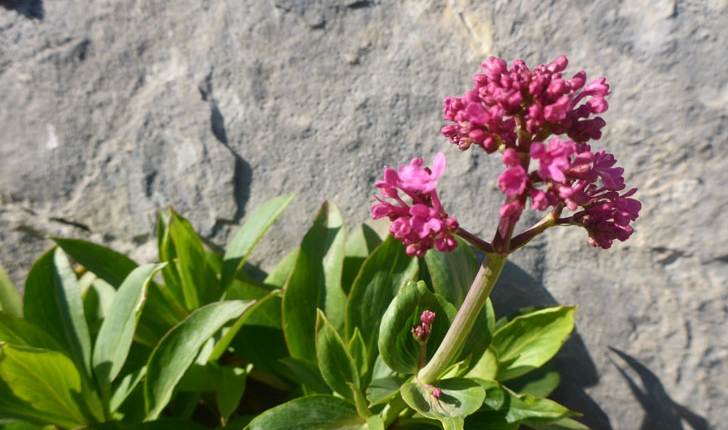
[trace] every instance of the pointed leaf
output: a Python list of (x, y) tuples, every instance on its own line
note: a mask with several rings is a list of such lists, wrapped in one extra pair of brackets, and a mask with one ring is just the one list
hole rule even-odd
[(175, 387), (195, 358), (200, 348), (225, 324), (233, 318), (237, 318), (253, 304), (248, 301), (228, 301), (215, 303), (199, 308), (171, 330), (159, 343), (149, 358), (144, 386), (145, 402), (148, 420), (157, 418), (163, 409), (171, 399)]
[(382, 243), (382, 240), (376, 232), (376, 231), (366, 224), (362, 224), (361, 228), (354, 231), (346, 241), (345, 250), (345, 256), (342, 277), (342, 287), (347, 295), (350, 291), (353, 283), (362, 265), (366, 259), (373, 251), (378, 246)]
[(363, 339), (367, 347), (367, 355), (372, 365), (377, 356), (377, 341), (379, 333), (379, 326), (383, 316), (391, 302), (405, 282), (414, 278), (419, 270), (417, 259), (408, 257), (402, 244), (390, 235), (369, 257), (363, 264), (359, 274), (354, 283), (347, 304), (347, 313), (346, 330), (348, 339), (353, 335), (355, 328), (359, 328)]
[[(580, 415), (551, 400), (525, 395), (517, 395), (496, 381), (477, 380), (486, 391), (486, 397), (482, 412), (501, 412), (500, 416), (509, 424), (516, 424), (521, 423), (531, 425), (549, 424), (570, 416), (576, 416)], [(492, 420), (500, 414), (490, 413)]]
[(172, 213), (169, 228), (169, 234), (174, 244), (177, 257), (176, 266), (180, 276), (186, 309), (191, 311), (204, 304), (219, 300), (222, 293), (219, 282), (213, 269), (207, 264), (206, 253), (199, 237), (188, 220), (175, 213)]
[[(435, 386), (426, 386), (416, 381), (410, 382), (402, 386), (401, 391), (402, 397), (409, 406), (419, 413), (426, 417), (439, 420), (445, 423), (448, 419), (468, 416), (478, 410), (486, 397), (485, 390), (475, 381), (463, 378), (452, 378), (439, 381)], [(440, 390), (439, 398), (432, 394), (436, 388)]]
[(349, 341), (348, 349), (357, 367), (361, 380), (361, 385), (366, 386), (369, 380), (369, 361), (367, 355), (366, 347), (358, 327)]
[(289, 253), (286, 257), (284, 257), (268, 275), (263, 282), (266, 285), (271, 288), (283, 289), (285, 286), (289, 277), (293, 270), (297, 259), (299, 250), (295, 249)]
[(118, 289), (108, 315), (104, 320), (99, 331), (93, 355), (93, 366), (99, 385), (103, 387), (111, 383), (118, 374), (125, 362), (132, 342), (139, 317), (146, 298), (146, 288), (156, 274), (166, 263), (156, 265), (147, 265), (135, 268)]
[(412, 328), (420, 324), (420, 317), (425, 310), (435, 312), (436, 316), (432, 326), (432, 331), (426, 345), (426, 360), (433, 356), (455, 317), (457, 310), (441, 296), (431, 293), (422, 281), (416, 283), (410, 280), (399, 292), (383, 316), (380, 328), (378, 344), (380, 355), (390, 368), (398, 373), (413, 374), (426, 363), (421, 363), (420, 351), (421, 346), (412, 333)]
[(11, 389), (14, 397), (30, 404), (32, 409), (47, 417), (45, 423), (61, 425), (65, 427), (79, 427), (89, 423), (100, 422), (104, 419), (101, 404), (86, 384), (71, 360), (62, 353), (43, 349), (0, 344), (0, 377)]
[(216, 378), (216, 398), (218, 410), (223, 421), (226, 422), (232, 414), (238, 407), (245, 390), (248, 372), (243, 368), (223, 366), (225, 367), (218, 367), (218, 374)]
[(61, 352), (65, 350), (56, 340), (40, 328), (24, 319), (9, 315), (0, 311), (0, 342), (18, 346), (25, 346), (48, 349), (55, 351)]
[(266, 411), (251, 421), (247, 430), (310, 430), (315, 429), (338, 430), (366, 430), (366, 421), (358, 415), (354, 406), (340, 398), (327, 395), (315, 395), (296, 399)]
[(4, 268), (0, 263), (0, 310), (8, 314), (19, 317), (22, 317), (22, 299), (15, 286), (6, 273)]
[(63, 250), (63, 251), (88, 270), (103, 279), (115, 288), (119, 287), (131, 271), (139, 265), (126, 256), (101, 245), (82, 240), (74, 239), (55, 238), (53, 239)]
[(32, 267), (26, 281), (24, 297), (24, 309), (25, 319), (34, 324), (52, 336), (64, 349), (76, 364), (78, 368), (82, 369), (87, 380), (91, 380), (91, 341), (84, 313), (80, 290), (76, 275), (71, 268), (67, 258), (60, 248), (54, 248), (38, 259)]
[(459, 308), (471, 286), (480, 265), (468, 244), (458, 237), (458, 246), (452, 252), (428, 252), (425, 256), (425, 262), (429, 271), (434, 291), (443, 296), (457, 308)]
[(337, 208), (330, 202), (325, 202), (311, 228), (303, 239), (293, 272), (291, 274), (283, 296), (283, 327), (291, 357), (316, 362), (315, 328), (317, 309), (323, 309), (331, 322), (338, 331), (343, 329), (346, 298), (341, 287), (341, 270), (343, 259), (345, 232), (341, 215)]
[(317, 325), (318, 329), (316, 337), (317, 353), (319, 366), (322, 376), (331, 389), (345, 398), (353, 402), (355, 400), (352, 394), (351, 390), (347, 384), (350, 383), (358, 390), (360, 381), (356, 365), (345, 344), (334, 327), (326, 318), (322, 311), (319, 309)]
[(319, 367), (314, 363), (303, 360), (290, 357), (288, 357), (278, 360), (289, 368), (295, 381), (305, 386), (309, 391), (324, 394), (330, 394), (332, 391), (322, 377)]
[(576, 306), (557, 306), (543, 309), (527, 314), (518, 316), (497, 330), (492, 341), (492, 345), (499, 358), (499, 370), (496, 379), (500, 381), (505, 381), (518, 377), (543, 365), (554, 356), (569, 336), (573, 329)]
[(221, 282), (222, 289), (226, 290), (229, 284), (244, 264), (253, 249), (290, 203), (295, 195), (289, 194), (272, 199), (265, 203), (254, 212), (236, 234), (228, 246), (224, 257)]

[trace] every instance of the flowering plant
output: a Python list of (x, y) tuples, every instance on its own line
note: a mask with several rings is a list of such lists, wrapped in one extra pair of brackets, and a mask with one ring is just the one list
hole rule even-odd
[[(565, 57), (530, 71), (518, 60), (510, 67), (497, 57), (486, 60), (471, 92), (445, 101), (443, 134), (463, 151), (475, 145), (489, 153), (499, 152), (505, 168), (497, 182), (505, 197), (494, 238), (487, 242), (464, 230), (446, 211), (435, 189), (447, 162), (440, 152), (429, 169), (420, 157), (395, 170), (386, 167), (372, 216), (391, 220), (390, 236), (382, 238), (367, 225), (348, 234), (340, 212), (326, 201), (300, 245), (265, 275), (245, 264), (257, 243), (289, 204), (293, 196), (273, 198), (250, 216), (223, 253), (207, 249), (188, 221), (171, 210), (159, 214), (157, 234), (160, 264), (140, 265), (114, 250), (81, 240), (55, 239), (58, 246), (38, 259), (29, 272), (22, 300), (0, 269), (0, 422), (17, 429), (59, 428), (132, 429), (362, 429), (373, 430), (495, 428), (586, 428), (571, 417), (579, 415), (547, 397), (559, 383), (558, 374), (538, 370), (555, 355), (573, 330), (575, 306), (555, 306), (512, 315), (497, 321), (489, 297), (508, 255), (551, 226), (577, 225), (586, 228), (590, 245), (606, 248), (629, 237), (640, 207), (633, 190), (625, 191), (623, 172), (612, 155), (591, 149), (589, 142), (598, 139), (605, 121), (592, 115), (606, 111), (609, 88), (602, 77), (587, 84), (584, 71), (564, 80)], [(531, 208), (547, 213), (541, 221), (515, 234), (517, 223), (530, 200)], [(480, 264), (469, 244), (486, 255)]]

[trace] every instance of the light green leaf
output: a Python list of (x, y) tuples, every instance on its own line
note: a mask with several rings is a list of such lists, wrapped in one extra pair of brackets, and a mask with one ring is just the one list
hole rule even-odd
[(15, 286), (8, 276), (3, 266), (0, 263), (0, 310), (8, 314), (19, 317), (22, 317), (22, 299)]
[[(31, 409), (37, 412), (36, 418), (42, 415), (44, 423), (76, 428), (89, 423), (100, 422), (104, 420), (101, 403), (82, 378), (73, 362), (62, 353), (44, 349), (10, 345), (0, 343), (0, 377), (12, 391), (12, 395), (18, 399), (31, 405)], [(5, 410), (3, 403), (11, 399), (0, 400), (0, 412), (12, 414), (12, 411)], [(31, 410), (26, 413), (35, 415)]]
[(35, 325), (24, 319), (9, 315), (0, 311), (0, 342), (18, 346), (25, 346), (48, 349), (60, 352), (65, 350), (55, 339)]
[(547, 397), (557, 388), (561, 381), (561, 377), (552, 361), (542, 367), (534, 371), (530, 372), (515, 379), (507, 381), (506, 386), (515, 393), (522, 394), (526, 394), (537, 397)]
[(366, 386), (369, 380), (369, 361), (367, 355), (366, 346), (361, 335), (360, 331), (356, 328), (353, 335), (349, 340), (348, 349), (357, 366), (358, 372), (361, 378), (361, 385)]
[(120, 286), (131, 271), (138, 266), (133, 260), (122, 254), (100, 245), (86, 241), (75, 239), (56, 238), (52, 239), (63, 249), (63, 251), (88, 270), (103, 279), (115, 288)]
[(166, 263), (156, 265), (146, 265), (134, 269), (119, 288), (114, 298), (108, 315), (103, 322), (100, 328), (93, 354), (93, 366), (97, 381), (101, 387), (106, 387), (115, 379), (125, 362), (132, 342), (139, 317), (146, 298), (146, 288), (156, 274)]
[(576, 306), (557, 306), (543, 309), (527, 314), (518, 316), (496, 331), (491, 343), (499, 358), (499, 368), (496, 380), (505, 381), (515, 378), (531, 371), (543, 365), (556, 354), (573, 330)]
[(351, 383), (358, 391), (360, 384), (360, 380), (356, 365), (344, 342), (341, 338), (336, 330), (326, 317), (322, 311), (318, 310), (317, 332), (316, 339), (318, 361), (320, 370), (323, 378), (331, 389), (343, 397), (353, 402), (355, 400), (351, 391), (347, 383)]
[[(485, 390), (475, 381), (464, 378), (443, 379), (434, 385), (423, 385), (416, 380), (403, 385), (400, 391), (405, 402), (414, 410), (426, 417), (439, 420), (445, 424), (449, 418), (460, 418), (468, 416), (478, 410), (486, 397)], [(436, 397), (433, 393), (436, 388), (440, 390), (440, 398)], [(453, 424), (451, 420), (449, 425)]]
[(367, 428), (366, 421), (358, 415), (354, 406), (340, 398), (327, 395), (314, 395), (296, 399), (266, 411), (251, 421), (247, 429), (252, 430), (363, 430)]
[(112, 395), (109, 402), (109, 408), (111, 412), (115, 412), (129, 396), (146, 374), (146, 367), (142, 367), (121, 377), (115, 385)]
[(563, 418), (559, 420), (549, 424), (529, 424), (529, 426), (537, 430), (588, 430), (590, 428), (573, 419), (569, 418)]
[(311, 228), (303, 239), (294, 269), (289, 278), (283, 297), (283, 328), (291, 356), (310, 361), (316, 361), (315, 329), (317, 309), (323, 309), (327, 317), (338, 331), (343, 331), (346, 298), (341, 287), (341, 273), (343, 261), (345, 230), (340, 212), (331, 202), (325, 202)]
[(288, 279), (294, 268), (298, 255), (299, 249), (295, 249), (282, 259), (263, 281), (265, 285), (271, 288), (283, 289), (287, 283)]
[(160, 342), (154, 350), (148, 361), (146, 378), (144, 382), (145, 404), (148, 420), (157, 418), (163, 409), (171, 399), (175, 387), (193, 361), (200, 348), (225, 324), (233, 318), (237, 318), (253, 304), (249, 301), (228, 301), (215, 303), (200, 308), (192, 313), (183, 321), (172, 329)]
[(494, 349), (490, 347), (483, 353), (478, 361), (470, 370), (466, 375), (468, 377), (488, 380), (495, 379), (498, 372), (498, 356)]
[(373, 380), (368, 386), (366, 392), (367, 398), (372, 406), (388, 402), (396, 396), (405, 380), (405, 378), (398, 376), (389, 376), (389, 377)]
[(370, 368), (377, 356), (377, 345), (380, 322), (391, 302), (405, 282), (414, 278), (419, 270), (418, 260), (408, 257), (402, 244), (390, 235), (369, 257), (363, 264), (359, 274), (354, 283), (347, 304), (347, 311), (346, 332), (349, 339), (353, 336), (354, 331), (358, 326), (367, 349), (367, 355), (370, 362)]
[(228, 246), (223, 261), (223, 266), (221, 278), (221, 286), (223, 290), (226, 290), (230, 282), (234, 279), (236, 274), (243, 266), (253, 249), (290, 203), (295, 195), (289, 194), (272, 199), (261, 206), (252, 214), (236, 234)]
[[(414, 374), (433, 356), (458, 311), (441, 296), (430, 292), (422, 281), (418, 282), (408, 281), (395, 297), (382, 318), (378, 342), (379, 352), (382, 358), (391, 369), (399, 373)], [(420, 357), (421, 346), (412, 333), (412, 328), (420, 324), (420, 317), (425, 310), (435, 312), (436, 316), (432, 326), (432, 331), (425, 347), (425, 357)]]
[(92, 380), (91, 373), (91, 341), (84, 313), (80, 289), (76, 275), (72, 269), (64, 253), (58, 248), (54, 248), (39, 258), (32, 267), (26, 281), (24, 297), (24, 309), (25, 319), (34, 324), (50, 335), (61, 345), (89, 381)]

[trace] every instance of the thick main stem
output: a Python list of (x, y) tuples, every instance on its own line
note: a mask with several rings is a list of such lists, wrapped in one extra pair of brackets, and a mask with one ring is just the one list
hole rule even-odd
[(435, 382), (439, 376), (451, 363), (469, 335), (478, 316), (493, 288), (507, 260), (507, 255), (495, 254), (487, 254), (464, 301), (447, 333), (429, 363), (418, 372), (417, 379), (424, 384), (430, 384)]

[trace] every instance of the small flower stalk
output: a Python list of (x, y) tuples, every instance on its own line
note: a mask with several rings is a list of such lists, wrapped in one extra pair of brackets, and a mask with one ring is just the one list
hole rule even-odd
[[(383, 180), (376, 183), (381, 193), (371, 211), (373, 219), (387, 218), (391, 221), (390, 232), (405, 245), (407, 255), (421, 257), (432, 248), (441, 252), (451, 251), (457, 246), (456, 235), (488, 255), (457, 317), (436, 354), (419, 375), (421, 382), (432, 383), (458, 350), (493, 287), (507, 256), (550, 227), (575, 225), (586, 230), (588, 244), (607, 250), (616, 240), (625, 242), (634, 232), (632, 224), (639, 216), (642, 204), (634, 198), (637, 188), (627, 188), (623, 168), (617, 166), (617, 157), (603, 149), (594, 149), (606, 123), (599, 115), (607, 111), (610, 88), (603, 76), (588, 82), (585, 71), (579, 71), (570, 77), (564, 75), (569, 60), (562, 55), (549, 64), (541, 64), (530, 70), (522, 60), (516, 60), (509, 66), (503, 59), (492, 57), (482, 63), (482, 72), (473, 77), (474, 87), (459, 97), (447, 97), (444, 101), (442, 134), (461, 151), (478, 148), (489, 154), (499, 153), (503, 168), (496, 184), (505, 197), (499, 211), (498, 226), (491, 241), (479, 238), (460, 227), (456, 218), (448, 215), (435, 189), (446, 165), (444, 153), (437, 153), (431, 168), (423, 167), (423, 158), (416, 158), (396, 170), (385, 167)], [(517, 233), (516, 228), (523, 212), (529, 208), (545, 213), (541, 221)], [(427, 336), (424, 323), (412, 330), (417, 339)], [(444, 347), (454, 351), (440, 353)]]

